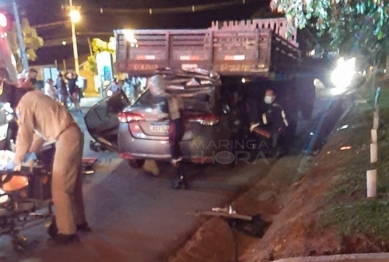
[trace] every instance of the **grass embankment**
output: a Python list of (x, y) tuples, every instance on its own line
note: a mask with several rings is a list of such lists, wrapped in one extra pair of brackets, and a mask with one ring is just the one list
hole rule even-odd
[[(343, 146), (349, 146), (354, 153), (347, 158), (341, 157), (340, 151), (336, 161), (341, 161), (336, 174), (332, 177), (331, 185), (323, 197), (323, 207), (317, 214), (316, 230), (332, 230), (347, 243), (349, 238), (357, 237), (370, 243), (370, 250), (361, 250), (361, 252), (388, 251), (389, 247), (389, 145), (389, 126), (387, 122), (389, 118), (389, 83), (382, 85), (379, 103), (380, 126), (378, 130), (378, 161), (375, 165), (370, 163), (370, 129), (373, 125), (373, 97), (371, 89), (367, 88), (360, 92), (359, 95), (362, 101), (353, 108), (353, 112), (346, 117), (343, 122), (353, 129), (351, 135), (342, 138), (340, 142)], [(366, 199), (366, 171), (370, 169), (377, 169), (378, 178), (377, 183), (377, 189), (378, 195), (376, 199)], [(358, 252), (358, 247), (349, 246), (350, 252)]]

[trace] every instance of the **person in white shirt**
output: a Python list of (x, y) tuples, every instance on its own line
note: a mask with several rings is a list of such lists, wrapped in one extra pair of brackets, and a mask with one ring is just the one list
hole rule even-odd
[(54, 84), (54, 81), (52, 79), (48, 79), (45, 84), (44, 89), (44, 93), (48, 96), (54, 100), (56, 100), (56, 91), (53, 84)]

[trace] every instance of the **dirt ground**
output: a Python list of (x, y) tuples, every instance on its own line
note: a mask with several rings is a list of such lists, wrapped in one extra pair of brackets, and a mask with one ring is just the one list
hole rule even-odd
[[(341, 254), (385, 252), (389, 251), (389, 225), (386, 220), (389, 215), (388, 199), (389, 181), (386, 177), (389, 171), (389, 164), (388, 128), (385, 123), (389, 116), (389, 105), (384, 104), (389, 98), (389, 88), (381, 88), (380, 115), (381, 123), (378, 133), (379, 158), (377, 164), (370, 164), (370, 132), (373, 122), (373, 100), (372, 92), (368, 85), (354, 94), (354, 105), (347, 116), (338, 125), (338, 129), (316, 158), (298, 155), (282, 158), (260, 182), (231, 204), (238, 213), (250, 215), (260, 214), (261, 218), (269, 223), (262, 238), (251, 237), (236, 230), (231, 230), (225, 220), (218, 218), (212, 218), (175, 254), (170, 258), (168, 262), (191, 261), (221, 261), (260, 262), (290, 257)], [(366, 199), (366, 170), (377, 169), (378, 175), (378, 197), (374, 199)], [(387, 83), (377, 83), (381, 86), (389, 86)]]

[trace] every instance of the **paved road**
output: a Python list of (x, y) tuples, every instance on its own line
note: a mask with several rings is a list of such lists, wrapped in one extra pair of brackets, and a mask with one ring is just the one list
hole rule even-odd
[[(26, 253), (20, 256), (16, 255), (13, 251), (8, 237), (0, 237), (0, 262), (26, 261), (30, 262), (81, 262), (114, 261), (149, 262), (164, 261), (165, 257), (180, 246), (199, 225), (201, 219), (187, 214), (199, 209), (208, 210), (214, 207), (222, 206), (232, 200), (241, 192), (265, 175), (275, 161), (271, 159), (266, 162), (261, 159), (254, 164), (246, 164), (242, 163), (230, 170), (226, 171), (216, 166), (195, 167), (190, 165), (186, 167), (190, 176), (196, 178), (192, 183), (192, 189), (187, 191), (170, 190), (171, 181), (175, 178), (173, 171), (168, 164), (161, 167), (162, 173), (158, 178), (141, 170), (135, 170), (130, 168), (125, 161), (121, 161), (114, 153), (101, 153), (91, 152), (88, 147), (90, 138), (86, 131), (85, 152), (85, 157), (99, 157), (99, 162), (96, 166), (96, 173), (85, 177), (84, 184), (85, 199), (87, 207), (87, 216), (93, 232), (81, 236), (82, 244), (63, 247), (48, 247), (46, 242), (47, 236), (43, 225), (23, 232), (30, 244)], [(74, 113), (79, 124), (85, 131), (85, 125), (81, 115)]]

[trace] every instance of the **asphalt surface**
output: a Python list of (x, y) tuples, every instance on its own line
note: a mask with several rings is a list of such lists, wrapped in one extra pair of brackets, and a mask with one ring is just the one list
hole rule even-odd
[[(26, 262), (71, 262), (121, 261), (148, 262), (165, 261), (166, 257), (180, 247), (191, 234), (199, 227), (201, 219), (191, 214), (197, 210), (209, 210), (213, 207), (223, 207), (238, 195), (264, 176), (276, 161), (272, 159), (261, 159), (251, 164), (241, 163), (231, 169), (226, 170), (215, 165), (201, 166), (189, 165), (185, 166), (191, 181), (191, 190), (172, 190), (170, 186), (175, 177), (173, 169), (167, 164), (161, 166), (161, 175), (156, 177), (142, 170), (134, 170), (114, 153), (106, 152), (92, 152), (89, 148), (90, 135), (85, 131), (85, 142), (84, 157), (97, 157), (99, 160), (95, 167), (95, 174), (84, 177), (84, 189), (87, 217), (93, 231), (80, 237), (82, 242), (63, 247), (53, 247), (48, 245), (46, 230), (43, 224), (21, 232), (28, 240), (28, 247), (25, 253), (21, 254), (14, 253), (9, 236), (0, 236), (0, 262), (7, 262), (21, 261)], [(73, 113), (82, 130), (86, 130), (82, 115), (78, 113)], [(84, 107), (90, 106), (86, 100)], [(88, 100), (92, 104), (96, 101)]]

